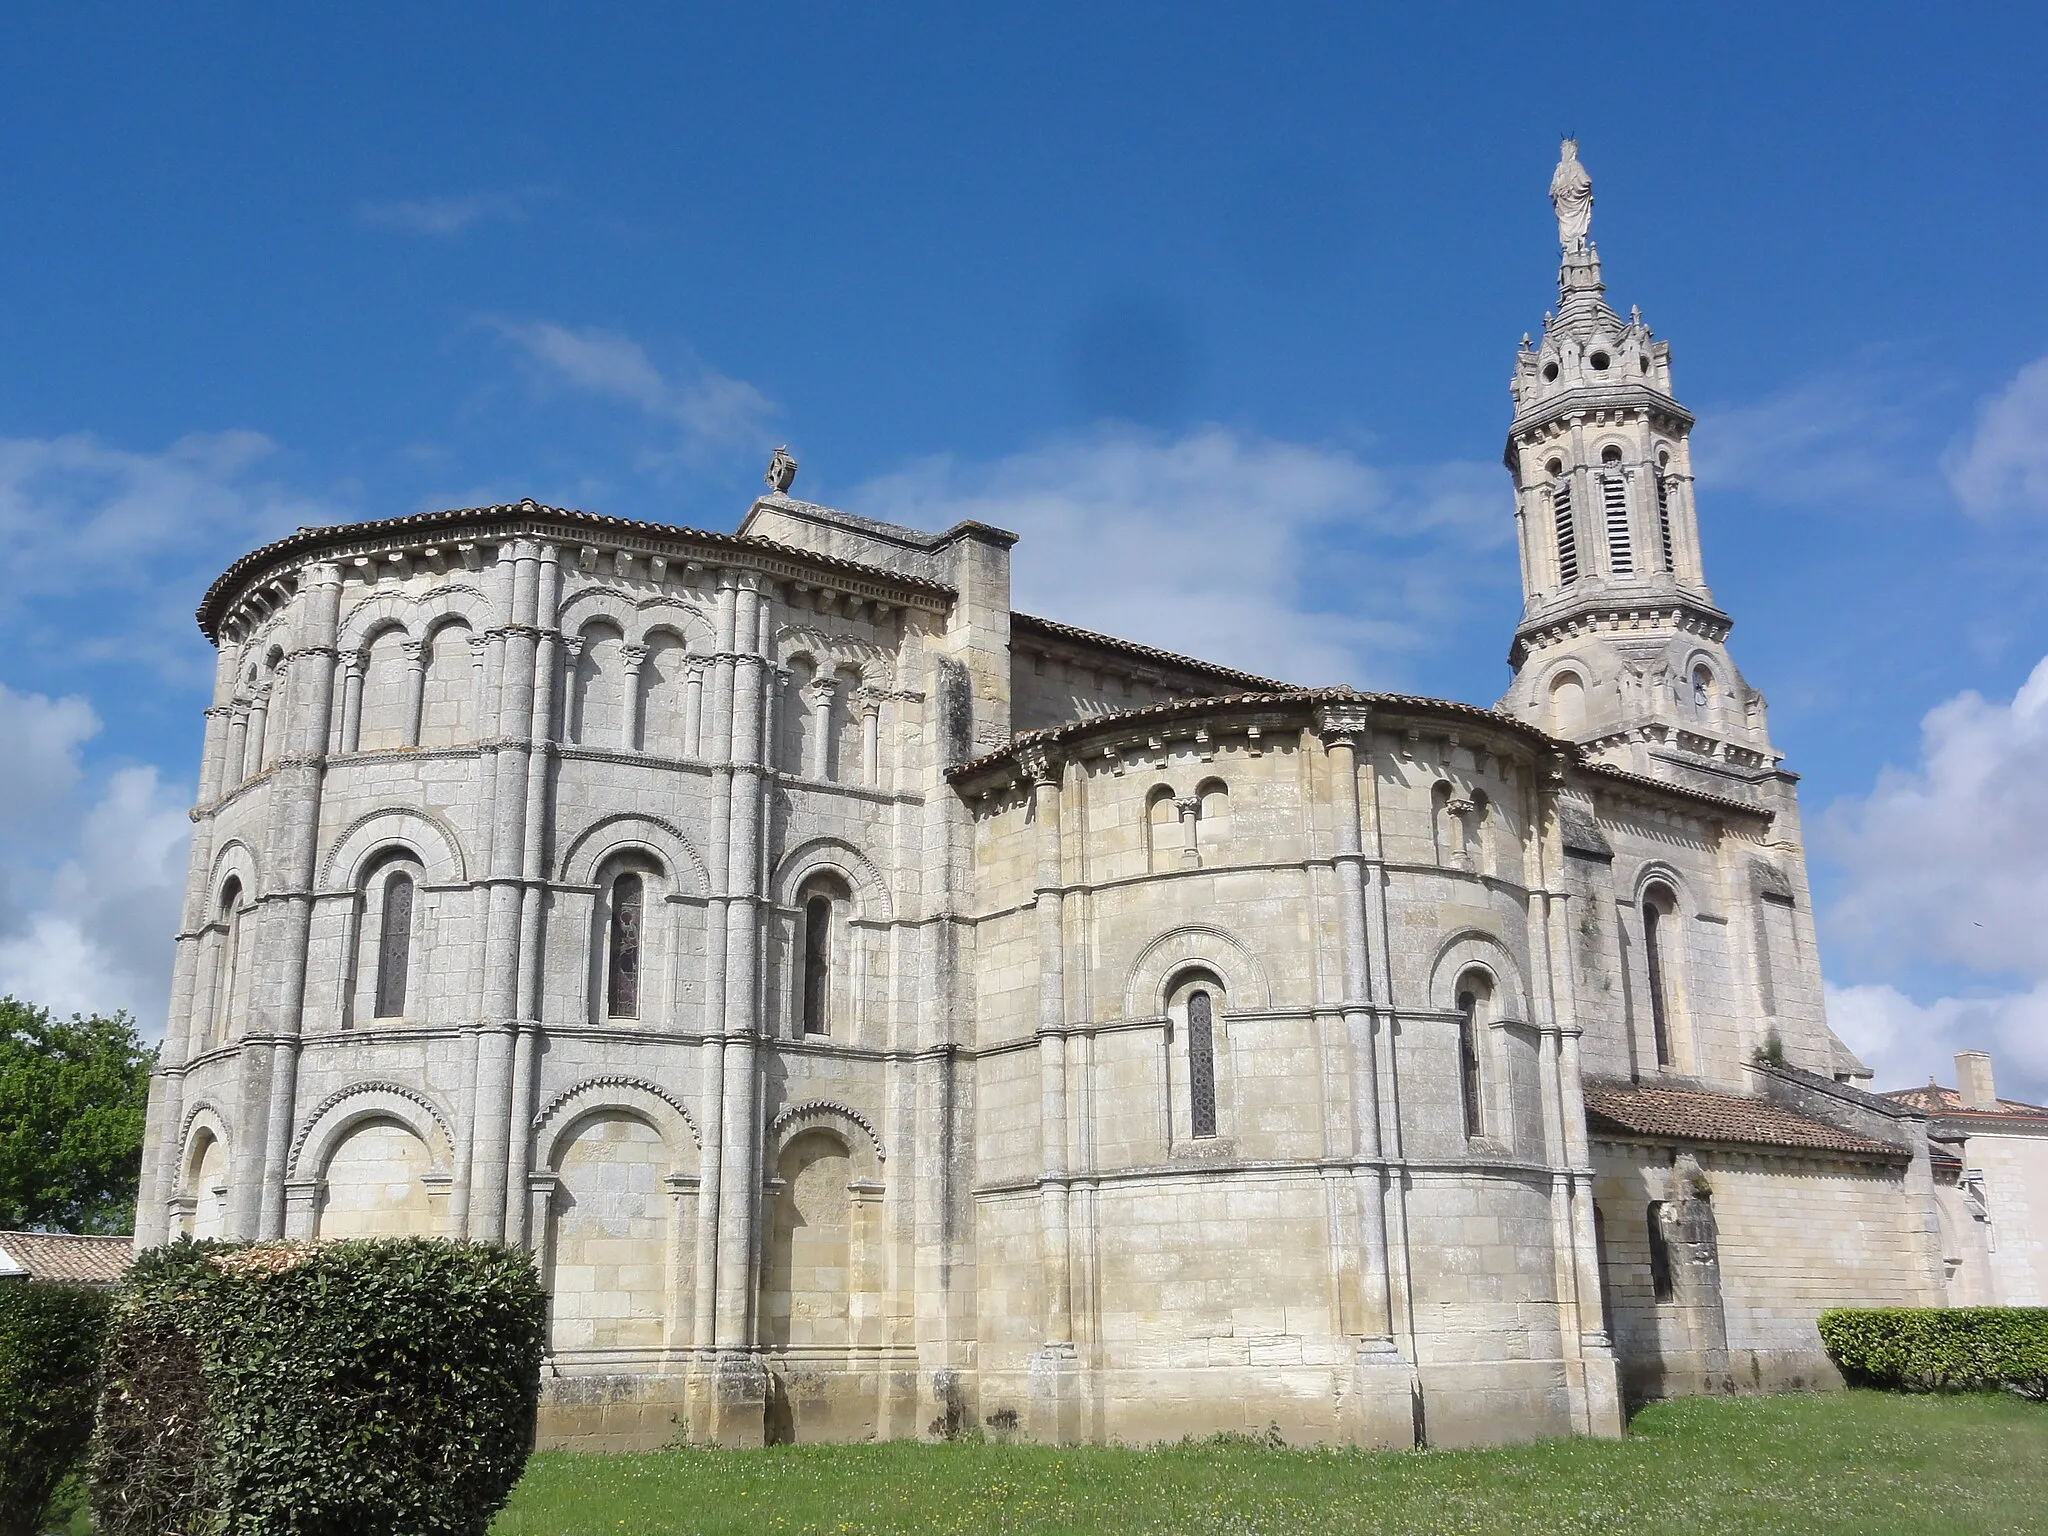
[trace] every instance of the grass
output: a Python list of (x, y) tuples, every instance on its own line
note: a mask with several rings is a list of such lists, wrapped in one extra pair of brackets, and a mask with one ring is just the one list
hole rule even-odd
[(1490, 1451), (1397, 1453), (1266, 1449), (1257, 1445), (1213, 1442), (1154, 1449), (894, 1444), (729, 1451), (681, 1450), (613, 1457), (551, 1452), (535, 1456), (492, 1536), (841, 1535), (845, 1533), (1093, 1533), (1228, 1536), (1386, 1532), (1712, 1532), (2011, 1532), (2048, 1529), (2048, 1408), (2002, 1395), (1931, 1397), (1840, 1393), (1659, 1403), (1637, 1413), (1623, 1442), (1561, 1441)]

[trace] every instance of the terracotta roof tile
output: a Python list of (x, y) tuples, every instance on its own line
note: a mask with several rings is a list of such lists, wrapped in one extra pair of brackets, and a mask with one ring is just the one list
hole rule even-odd
[(133, 1240), (129, 1237), (96, 1236), (0, 1231), (0, 1274), (58, 1283), (99, 1286), (116, 1285), (133, 1259)]
[(1259, 692), (1294, 692), (1297, 686), (1269, 678), (1033, 615), (1012, 611), (1012, 628), (1031, 631), (1077, 644), (1111, 650), (1161, 666), (1229, 680)]
[(2008, 1117), (2017, 1119), (2048, 1120), (2048, 1107), (2001, 1098), (1997, 1100), (1995, 1109), (1975, 1109), (1965, 1106), (1958, 1090), (1930, 1084), (1926, 1086), (1885, 1092), (1881, 1097), (1931, 1115), (1962, 1117)]
[(1702, 1090), (1612, 1084), (1587, 1087), (1584, 1094), (1589, 1132), (1602, 1131), (1681, 1139), (1810, 1149), (1906, 1158), (1904, 1150), (1805, 1116), (1764, 1099)]
[(822, 554), (769, 540), (548, 506), (529, 500), (514, 503), (423, 512), (398, 517), (302, 528), (238, 558), (213, 582), (200, 601), (195, 617), (208, 640), (216, 640), (226, 606), (243, 581), (265, 564), (325, 547), (372, 537), (410, 532), (459, 534), (465, 529), (508, 518), (543, 518), (597, 531), (664, 537), (787, 559), (941, 597), (951, 597), (955, 589), (944, 583), (878, 566)]

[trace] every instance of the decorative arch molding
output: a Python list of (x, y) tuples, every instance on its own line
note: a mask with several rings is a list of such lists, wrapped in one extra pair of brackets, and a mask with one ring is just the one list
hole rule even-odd
[(1495, 1004), (1502, 1018), (1529, 1021), (1528, 992), (1523, 980), (1522, 967), (1498, 936), (1479, 929), (1463, 929), (1448, 936), (1441, 944), (1432, 965), (1428, 994), (1430, 1007), (1446, 1012), (1457, 1009), (1457, 983), (1462, 976), (1475, 969), (1486, 973), (1494, 986)]
[[(692, 884), (691, 895), (708, 896), (711, 882), (702, 859), (677, 825), (664, 818), (638, 812), (619, 812), (599, 818), (570, 840), (558, 866), (561, 883), (586, 887), (595, 883), (597, 871), (606, 858), (625, 849), (640, 848), (655, 853), (678, 885)], [(685, 879), (683, 871), (688, 871), (694, 879)]]
[(175, 1145), (178, 1159), (175, 1169), (174, 1183), (181, 1187), (188, 1173), (194, 1137), (198, 1130), (205, 1129), (232, 1155), (233, 1142), (231, 1122), (227, 1114), (212, 1099), (203, 1099), (188, 1108), (183, 1116)]
[(455, 1140), (448, 1117), (427, 1095), (415, 1089), (388, 1081), (373, 1080), (353, 1084), (335, 1091), (317, 1105), (299, 1131), (287, 1162), (287, 1178), (300, 1178), (302, 1168), (310, 1167), (318, 1177), (341, 1138), (362, 1121), (378, 1118), (396, 1120), (414, 1133), (436, 1158), (435, 1172), (448, 1172), (455, 1163)]
[(633, 605), (635, 625), (628, 637), (638, 643), (645, 643), (654, 633), (665, 631), (676, 634), (691, 654), (709, 654), (714, 638), (711, 620), (702, 607), (665, 594), (658, 594), (640, 600)]
[(362, 814), (338, 837), (321, 867), (320, 886), (322, 890), (353, 889), (366, 861), (379, 850), (394, 843), (407, 847), (419, 857), (430, 884), (455, 885), (467, 883), (466, 862), (458, 835), (438, 814), (416, 807), (387, 807)]
[(819, 674), (828, 674), (844, 667), (854, 668), (860, 673), (862, 686), (885, 691), (892, 687), (892, 670), (888, 653), (880, 645), (842, 635), (831, 634), (814, 625), (785, 624), (775, 632), (776, 646), (781, 666), (788, 667), (800, 659), (810, 663)]
[(1164, 1013), (1167, 983), (1182, 970), (1199, 967), (1211, 971), (1225, 987), (1235, 1011), (1263, 1011), (1271, 1007), (1271, 988), (1262, 966), (1251, 949), (1228, 931), (1210, 924), (1192, 923), (1175, 926), (1151, 940), (1138, 954), (1127, 974), (1124, 1004), (1125, 1018), (1150, 1018)]
[(239, 687), (246, 686), (252, 679), (252, 674), (263, 669), (269, 650), (284, 648), (278, 634), (287, 627), (290, 617), (286, 608), (278, 608), (244, 639), (236, 650), (236, 674)]
[(203, 922), (214, 922), (218, 916), (216, 908), (220, 893), (228, 878), (233, 877), (241, 881), (244, 903), (254, 900), (260, 891), (259, 868), (254, 851), (250, 844), (241, 838), (232, 838), (216, 851), (209, 873), (205, 908), (202, 917)]
[(553, 1168), (572, 1131), (590, 1115), (606, 1111), (620, 1111), (642, 1118), (658, 1132), (679, 1162), (685, 1149), (701, 1154), (701, 1136), (690, 1112), (679, 1098), (653, 1081), (626, 1075), (608, 1075), (585, 1079), (554, 1096), (534, 1118), (531, 1128), (537, 1139), (535, 1168)]
[(802, 884), (814, 875), (826, 871), (837, 873), (846, 881), (853, 894), (858, 917), (869, 920), (894, 921), (893, 904), (886, 883), (874, 863), (850, 842), (832, 836), (820, 836), (806, 841), (788, 853), (778, 867), (772, 885), (779, 905), (792, 908)]
[(1690, 895), (1686, 879), (1674, 865), (1663, 859), (1652, 859), (1644, 862), (1636, 872), (1631, 886), (1633, 903), (1640, 908), (1651, 884), (1662, 884), (1670, 890), (1681, 907), (1698, 907)]
[(339, 628), (338, 647), (344, 653), (366, 647), (377, 635), (394, 627), (415, 638), (422, 638), (451, 619), (460, 619), (479, 634), (489, 627), (489, 601), (481, 589), (465, 584), (447, 584), (418, 595), (396, 592), (377, 593), (360, 600), (344, 614)]
[(616, 625), (629, 641), (637, 626), (638, 612), (634, 599), (624, 589), (602, 585), (584, 585), (565, 596), (557, 606), (556, 624), (564, 635), (576, 635), (593, 620), (602, 618)]
[[(845, 1146), (854, 1163), (857, 1179), (879, 1181), (886, 1156), (881, 1139), (870, 1121), (858, 1111), (836, 1100), (808, 1099), (788, 1104), (775, 1117), (768, 1128), (766, 1166), (772, 1170), (790, 1141), (810, 1130), (825, 1130), (834, 1134)], [(861, 1134), (848, 1134), (855, 1129)]]

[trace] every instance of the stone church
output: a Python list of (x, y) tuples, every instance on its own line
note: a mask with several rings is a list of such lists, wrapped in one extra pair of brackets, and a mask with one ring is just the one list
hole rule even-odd
[(1813, 1317), (1830, 1304), (1940, 1304), (1944, 1284), (1924, 1110), (1878, 1098), (1825, 1020), (1796, 793), (1706, 582), (1688, 440), (1668, 344), (1606, 302), (1585, 176), (1570, 145), (1551, 188), (1563, 246), (1557, 309), (1515, 355), (1505, 449), (1526, 599), (1496, 706), (1293, 685), (1013, 610), (1009, 532), (972, 522), (927, 533), (796, 500), (785, 453), (733, 534), (516, 503), (301, 530), (240, 559), (207, 590), (197, 620), (218, 649), (168, 1028), (152, 1097), (139, 1238), (433, 1234), (530, 1248), (552, 1299), (543, 1434), (590, 1446), (986, 1434), (1132, 1442), (1274, 1426), (1290, 1440), (1402, 1446), (1618, 1433), (1628, 1400), (1828, 1381)]

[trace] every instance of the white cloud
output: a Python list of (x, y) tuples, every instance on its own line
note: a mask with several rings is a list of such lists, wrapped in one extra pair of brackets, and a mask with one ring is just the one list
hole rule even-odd
[(1868, 795), (1837, 801), (1818, 824), (1817, 848), (1847, 873), (1843, 893), (1828, 910), (1829, 939), (1854, 964), (1958, 969), (1991, 978), (2017, 978), (2033, 990), (2007, 995), (1942, 999), (1919, 1006), (1888, 985), (1845, 988), (1837, 1028), (1874, 1066), (1894, 1056), (1913, 1071), (1940, 1070), (1949, 1052), (1995, 1039), (2016, 1063), (2030, 1063), (2032, 1089), (2048, 1085), (2048, 781), (2038, 768), (2048, 747), (2048, 658), (2044, 658), (2009, 704), (1965, 692), (1930, 711), (1923, 720), (1920, 763), (1910, 771), (1886, 768)]
[(1702, 486), (1718, 490), (1742, 489), (1770, 502), (1840, 508), (1920, 504), (1934, 486), (1919, 447), (1921, 402), (1913, 397), (1912, 386), (1892, 370), (1871, 366), (1822, 373), (1749, 404), (1705, 410), (1692, 441), (1692, 461)]
[(1977, 998), (1943, 997), (1923, 1006), (1888, 983), (1826, 988), (1826, 1002), (1830, 1024), (1873, 1071), (1880, 1088), (1909, 1087), (1931, 1081), (1957, 1087), (1953, 1055), (1963, 1049), (1987, 1050), (1993, 1055), (1997, 1091), (2001, 1097), (2048, 1104), (2048, 982), (2026, 992)]
[(160, 1027), (167, 1000), (172, 936), (177, 926), (190, 828), (182, 791), (163, 785), (154, 766), (125, 767), (108, 775), (88, 804), (89, 779), (79, 753), (100, 723), (85, 700), (18, 693), (0, 686), (0, 726), (11, 746), (1, 787), (9, 813), (0, 828), (0, 994), (11, 994), (66, 1013), (130, 1010), (150, 1033)]
[(523, 217), (531, 195), (510, 193), (481, 193), (357, 204), (357, 218), (370, 225), (439, 238), (450, 237), (478, 223), (494, 219), (517, 220)]
[(233, 431), (184, 437), (159, 454), (113, 448), (84, 433), (46, 439), (0, 439), (0, 626), (33, 628), (42, 620), (84, 659), (142, 659), (167, 671), (196, 664), (202, 644), (190, 617), (193, 603), (214, 575), (242, 553), (301, 524), (333, 520), (326, 508), (259, 478), (258, 469), (276, 447), (260, 433)]
[(1496, 546), (1512, 535), (1512, 514), (1499, 470), (1459, 463), (1393, 471), (1367, 464), (1348, 452), (1251, 436), (1212, 426), (1168, 441), (1126, 431), (1062, 443), (978, 465), (936, 458), (858, 489), (846, 503), (864, 514), (932, 529), (970, 518), (1020, 533), (1013, 564), (1013, 601), (1020, 609), (1302, 684), (1386, 681), (1489, 573), (1511, 581), (1512, 561), (1471, 562), (1471, 552)]
[(491, 323), (554, 377), (574, 388), (628, 402), (653, 418), (681, 428), (686, 451), (746, 442), (758, 437), (775, 407), (755, 385), (723, 375), (690, 356), (677, 377), (664, 374), (639, 344), (622, 335), (598, 328), (569, 328), (550, 322), (519, 323), (496, 321)]
[(2001, 392), (1981, 403), (1972, 432), (1952, 443), (1941, 462), (1952, 489), (1967, 511), (1984, 518), (2002, 513), (2048, 511), (2048, 357), (2024, 366)]
[(100, 730), (100, 720), (84, 697), (70, 696), (54, 700), (42, 695), (16, 692), (0, 682), (0, 741), (7, 744), (0, 756), (0, 835), (35, 835), (46, 830), (51, 813), (66, 802), (81, 780), (79, 749)]
[(1868, 796), (1846, 798), (1831, 806), (1821, 825), (1821, 847), (1850, 874), (1848, 888), (1831, 912), (1833, 932), (1874, 956), (1925, 959), (1979, 971), (2048, 979), (2048, 780), (2039, 769), (2048, 745), (2048, 658), (2043, 659), (2008, 705), (1986, 700), (1972, 690), (1942, 703), (1923, 718), (1920, 764), (1910, 772), (1886, 768)]

